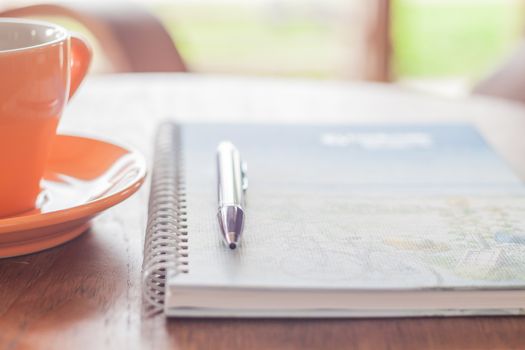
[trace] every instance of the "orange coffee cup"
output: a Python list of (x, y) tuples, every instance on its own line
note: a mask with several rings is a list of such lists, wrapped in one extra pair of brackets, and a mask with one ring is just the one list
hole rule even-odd
[(40, 185), (50, 147), (56, 133), (57, 126), (66, 102), (71, 98), (85, 76), (91, 60), (91, 50), (85, 41), (69, 33), (63, 28), (53, 24), (25, 19), (0, 19), (0, 217), (4, 217), (33, 209), (37, 198), (41, 190)]

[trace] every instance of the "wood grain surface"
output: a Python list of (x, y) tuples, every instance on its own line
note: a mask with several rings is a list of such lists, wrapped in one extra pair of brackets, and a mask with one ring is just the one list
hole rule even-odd
[[(90, 231), (69, 243), (37, 254), (0, 260), (0, 349), (298, 349), (525, 349), (525, 318), (511, 317), (313, 320), (244, 320), (166, 319), (161, 315), (149, 319), (142, 314), (140, 278), (148, 183), (135, 196), (96, 218)], [(95, 77), (88, 80), (65, 112), (60, 132), (89, 135), (112, 140), (139, 148), (151, 161), (152, 135), (159, 120), (169, 117), (189, 121), (300, 122), (389, 122), (394, 123), (462, 120), (474, 122), (517, 172), (525, 180), (525, 109), (502, 101), (479, 98), (449, 100), (413, 93), (384, 85), (241, 78), (209, 76), (159, 74)]]

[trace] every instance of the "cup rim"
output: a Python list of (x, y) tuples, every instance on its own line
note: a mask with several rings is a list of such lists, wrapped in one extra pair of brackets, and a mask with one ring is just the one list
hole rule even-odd
[(27, 24), (37, 26), (52, 28), (56, 30), (60, 33), (60, 36), (52, 40), (37, 44), (29, 46), (25, 46), (17, 48), (4, 50), (0, 49), (0, 55), (4, 54), (24, 51), (47, 46), (55, 44), (63, 41), (69, 37), (69, 32), (63, 27), (53, 23), (45, 21), (29, 19), (21, 18), (6, 18), (0, 18), (0, 24), (4, 23)]

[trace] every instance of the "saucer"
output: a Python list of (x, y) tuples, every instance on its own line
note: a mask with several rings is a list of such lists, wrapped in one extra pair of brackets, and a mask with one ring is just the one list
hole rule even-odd
[(11, 257), (36, 252), (62, 244), (78, 236), (87, 230), (93, 217), (127, 198), (139, 189), (145, 179), (146, 167), (144, 157), (137, 152), (108, 142), (85, 137), (66, 135), (57, 135), (52, 148), (41, 185), (42, 190), (36, 202), (36, 209), (31, 211), (0, 219), (0, 257)]

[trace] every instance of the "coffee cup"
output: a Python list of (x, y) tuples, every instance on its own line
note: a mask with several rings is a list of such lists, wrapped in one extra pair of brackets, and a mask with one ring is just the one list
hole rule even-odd
[(41, 191), (40, 184), (45, 168), (47, 158), (55, 136), (58, 123), (67, 102), (75, 92), (86, 75), (92, 56), (88, 44), (81, 38), (54, 24), (24, 19), (5, 19), (0, 19), (0, 218), (25, 212), (34, 209), (37, 197)]

